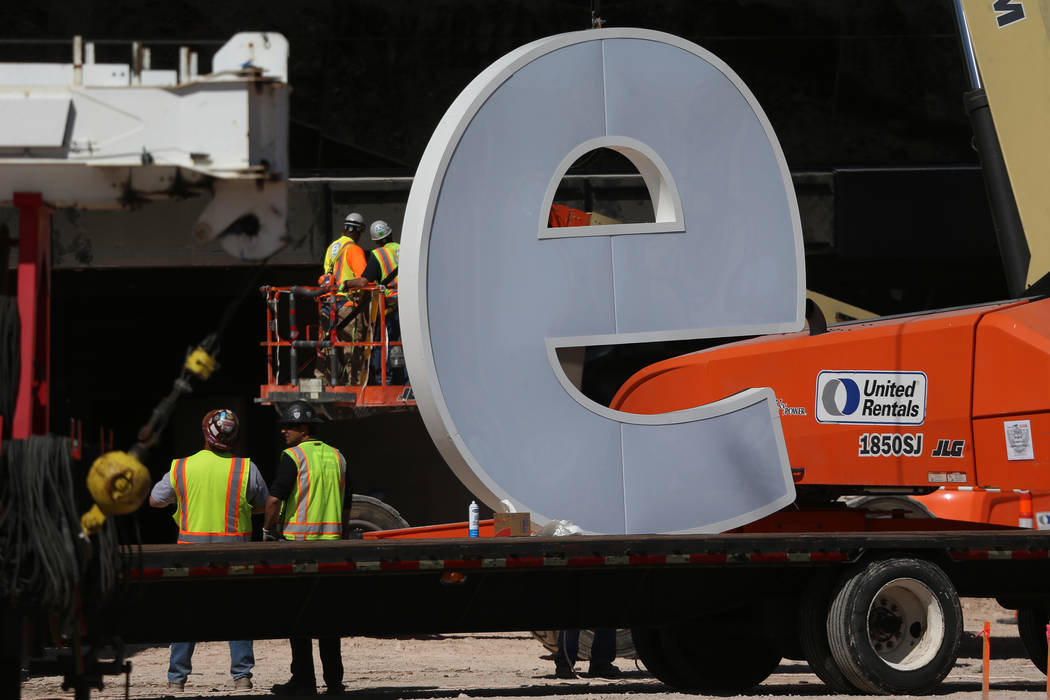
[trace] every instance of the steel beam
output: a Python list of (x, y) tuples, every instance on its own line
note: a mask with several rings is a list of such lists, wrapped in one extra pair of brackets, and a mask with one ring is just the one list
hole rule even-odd
[(19, 385), (12, 427), (12, 438), (23, 439), (35, 434), (46, 434), (49, 430), (50, 330), (51, 208), (44, 204), (40, 193), (14, 193), (14, 203), (19, 211), (19, 253), (17, 271), (17, 296), (21, 328)]

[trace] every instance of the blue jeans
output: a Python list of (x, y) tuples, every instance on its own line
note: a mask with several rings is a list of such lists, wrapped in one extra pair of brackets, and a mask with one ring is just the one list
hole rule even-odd
[[(171, 643), (170, 663), (168, 673), (168, 682), (184, 683), (192, 669), (192, 656), (195, 646), (194, 642)], [(253, 642), (249, 640), (229, 641), (231, 661), (230, 672), (234, 680), (246, 677), (251, 679), (251, 671), (255, 663), (253, 651)]]

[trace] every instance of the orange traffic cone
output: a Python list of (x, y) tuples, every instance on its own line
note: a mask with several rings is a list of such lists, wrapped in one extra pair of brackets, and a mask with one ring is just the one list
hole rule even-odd
[(1031, 492), (1027, 490), (1020, 491), (1018, 522), (1018, 527), (1028, 529), (1034, 529), (1033, 503)]

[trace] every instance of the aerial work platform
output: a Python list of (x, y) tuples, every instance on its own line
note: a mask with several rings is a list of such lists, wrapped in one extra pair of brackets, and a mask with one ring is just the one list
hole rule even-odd
[(405, 382), (393, 383), (393, 373), (406, 377), (400, 339), (392, 340), (386, 319), (392, 303), (381, 286), (369, 285), (349, 297), (354, 312), (342, 323), (338, 318), (338, 302), (348, 298), (330, 287), (302, 286), (265, 286), (260, 288), (266, 299), (266, 327), (267, 379), (256, 402), (280, 407), (297, 400), (308, 400), (333, 419), (363, 416), (373, 411), (412, 410), (416, 405), (411, 386)]

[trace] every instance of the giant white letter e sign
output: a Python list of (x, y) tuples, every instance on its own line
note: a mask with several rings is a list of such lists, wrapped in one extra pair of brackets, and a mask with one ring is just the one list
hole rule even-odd
[[(769, 388), (751, 389), (710, 404), (668, 414), (638, 415), (613, 411), (585, 398), (565, 377), (555, 355), (559, 347), (764, 334), (802, 329), (805, 284), (801, 229), (789, 171), (771, 126), (749, 90), (724, 63), (697, 45), (667, 34), (639, 29), (600, 29), (554, 36), (521, 47), (487, 68), (461, 93), (440, 122), (422, 158), (411, 191), (403, 229), (399, 279), (403, 336), (410, 377), (422, 417), (444, 458), (469, 489), (495, 510), (505, 498), (540, 522), (565, 518), (594, 533), (713, 532), (733, 528), (768, 514), (793, 501), (794, 492), (774, 396)], [(635, 164), (650, 192), (656, 219), (650, 223), (548, 229), (547, 217), (560, 178), (579, 155), (599, 147), (616, 149)]]

